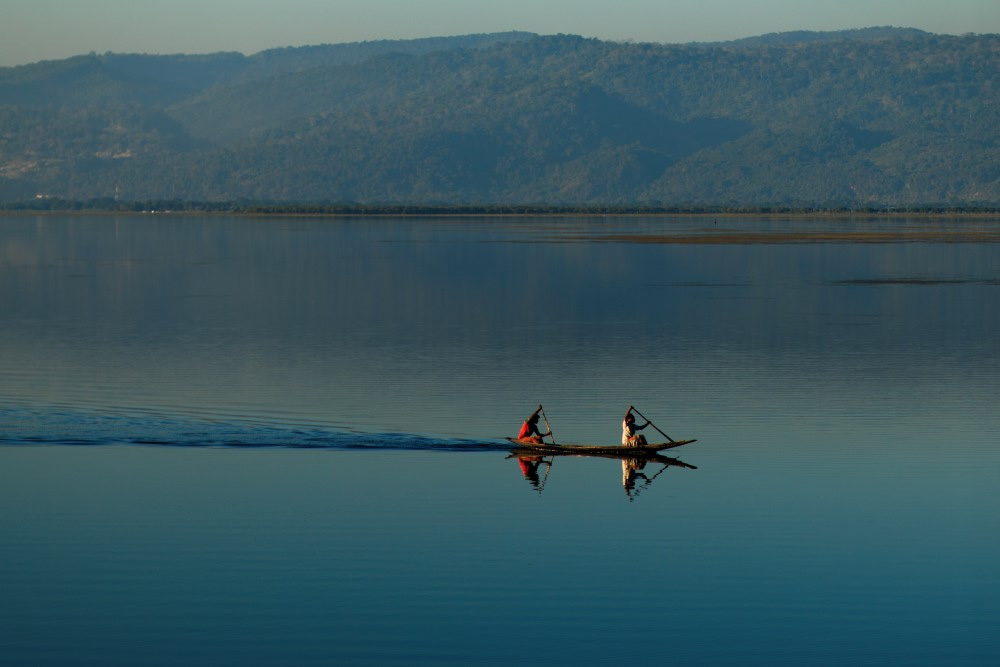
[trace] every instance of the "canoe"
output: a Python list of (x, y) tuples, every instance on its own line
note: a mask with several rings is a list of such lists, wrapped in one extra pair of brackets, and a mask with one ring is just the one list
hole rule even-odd
[(653, 443), (638, 447), (591, 445), (557, 444), (549, 443), (536, 444), (527, 442), (523, 442), (514, 438), (507, 438), (515, 447), (537, 455), (561, 454), (592, 456), (639, 457), (653, 455), (661, 451), (678, 447), (695, 442), (695, 439), (672, 441), (674, 442)]
[(522, 447), (512, 447), (511, 451), (506, 458), (526, 458), (538, 460), (544, 458), (571, 457), (611, 459), (626, 461), (640, 461), (644, 464), (650, 463), (692, 469), (697, 469), (697, 467), (675, 458), (658, 453), (645, 453), (637, 455), (612, 454), (608, 453), (583, 453), (571, 451), (549, 452), (543, 453), (536, 450)]

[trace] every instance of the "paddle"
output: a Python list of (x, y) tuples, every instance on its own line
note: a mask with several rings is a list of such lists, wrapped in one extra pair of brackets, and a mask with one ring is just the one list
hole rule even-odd
[(672, 438), (661, 430), (633, 406), (630, 406), (630, 409), (636, 413), (641, 418), (648, 422), (653, 428), (659, 432), (671, 442), (671, 443), (675, 442)]
[[(540, 407), (541, 413), (544, 421), (545, 421), (547, 429), (553, 445), (556, 444), (552, 430), (543, 408)], [(541, 484), (541, 489), (543, 490), (548, 477), (551, 471), (555, 456), (553, 455), (548, 463), (546, 473)]]
[(539, 494), (541, 494), (544, 489), (548, 476), (551, 471), (555, 456), (553, 455), (547, 463), (547, 467), (545, 475), (540, 484), (539, 489)]
[(552, 440), (552, 444), (554, 445), (556, 444), (552, 430), (545, 414), (544, 409), (540, 407), (541, 413), (546, 425), (549, 435)]

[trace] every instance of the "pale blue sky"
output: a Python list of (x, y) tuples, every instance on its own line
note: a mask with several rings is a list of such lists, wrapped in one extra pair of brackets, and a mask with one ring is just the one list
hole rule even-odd
[(201, 53), (228, 50), (250, 54), (273, 47), (383, 39), (394, 39), (519, 30), (543, 34), (568, 33), (605, 39), (677, 43), (722, 40), (789, 30), (832, 30), (883, 25), (918, 28), (936, 33), (1000, 33), (1000, 0), (749, 0), (411, 0), (3, 0), (0, 12), (0, 66), (21, 64), (90, 52)]

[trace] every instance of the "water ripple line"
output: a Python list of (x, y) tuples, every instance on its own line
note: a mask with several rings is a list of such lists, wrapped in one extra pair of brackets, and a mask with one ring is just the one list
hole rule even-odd
[(200, 447), (245, 449), (254, 448), (350, 450), (440, 451), (463, 452), (504, 450), (510, 445), (499, 439), (495, 441), (454, 438), (437, 438), (425, 435), (402, 433), (362, 433), (277, 425), (201, 422), (154, 417), (98, 415), (64, 411), (47, 412), (21, 408), (0, 409), (0, 446), (48, 445), (53, 446), (94, 446), (127, 445), (196, 448)]

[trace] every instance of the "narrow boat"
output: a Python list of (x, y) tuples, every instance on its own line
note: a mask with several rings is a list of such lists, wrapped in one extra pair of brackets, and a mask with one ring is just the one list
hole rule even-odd
[(538, 455), (560, 454), (565, 455), (629, 457), (640, 457), (654, 455), (658, 452), (696, 442), (694, 439), (648, 444), (643, 446), (628, 447), (624, 446), (582, 445), (545, 443), (538, 444), (521, 441), (515, 438), (505, 438), (515, 446), (515, 451), (520, 450)]

